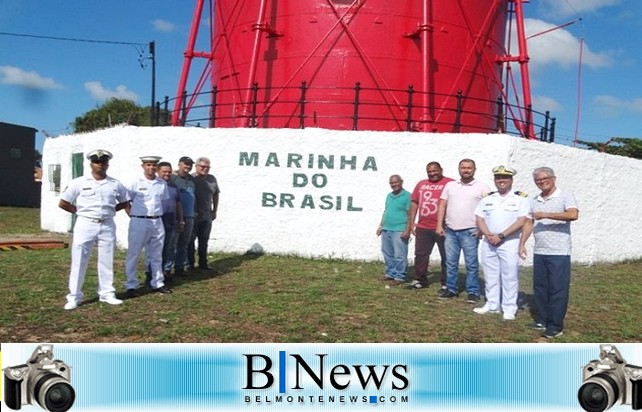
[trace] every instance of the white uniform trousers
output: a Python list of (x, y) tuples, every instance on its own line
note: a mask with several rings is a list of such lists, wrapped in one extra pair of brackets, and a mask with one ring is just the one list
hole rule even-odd
[(84, 296), (82, 290), (86, 272), (93, 247), (96, 242), (98, 251), (97, 261), (98, 281), (98, 294), (101, 298), (109, 296), (115, 292), (113, 285), (113, 258), (115, 247), (116, 227), (113, 219), (107, 219), (101, 223), (96, 220), (78, 216), (74, 227), (71, 251), (71, 264), (69, 276), (69, 293), (66, 301), (79, 303), (83, 301)]
[(493, 246), (485, 240), (483, 241), (481, 259), (485, 282), (485, 290), (488, 308), (491, 310), (501, 310), (506, 316), (515, 315), (518, 309), (517, 303), (519, 286), (519, 237), (507, 239), (497, 246)]
[(128, 237), (128, 249), (126, 259), (126, 281), (125, 285), (126, 289), (135, 289), (140, 285), (136, 275), (139, 258), (144, 247), (150, 265), (152, 277), (151, 282), (151, 287), (155, 289), (164, 286), (164, 279), (162, 267), (162, 251), (165, 233), (163, 223), (161, 218), (151, 219), (132, 217), (129, 224)]

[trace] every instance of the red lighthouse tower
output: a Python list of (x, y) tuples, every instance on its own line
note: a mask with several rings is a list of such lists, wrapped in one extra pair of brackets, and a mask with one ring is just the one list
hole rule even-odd
[[(206, 121), (210, 127), (323, 128), (342, 130), (357, 130), (496, 133), (510, 128), (523, 137), (535, 138), (528, 70), (528, 60), (522, 6), (528, 0), (454, 1), (432, 0), (300, 0), (294, 1), (260, 0), (255, 1), (217, 0), (206, 7), (204, 0), (197, 0), (182, 72), (172, 114), (172, 125), (184, 125), (194, 121)], [(209, 12), (207, 48), (199, 52), (196, 48), (205, 10)], [(519, 82), (513, 81), (510, 66), (513, 61), (520, 65)], [(203, 62), (199, 77), (190, 81), (195, 61)], [(517, 37), (518, 54), (510, 55), (508, 46), (512, 37)], [(507, 87), (521, 82), (520, 91)]]

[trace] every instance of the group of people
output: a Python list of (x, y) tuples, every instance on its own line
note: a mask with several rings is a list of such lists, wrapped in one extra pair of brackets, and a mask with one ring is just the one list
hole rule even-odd
[[(133, 298), (139, 294), (139, 282), (137, 270), (141, 256), (145, 252), (146, 284), (152, 291), (163, 294), (173, 293), (170, 287), (173, 275), (180, 276), (196, 268), (195, 243), (198, 243), (198, 268), (209, 269), (207, 257), (212, 221), (216, 219), (220, 189), (216, 178), (210, 174), (210, 160), (205, 157), (198, 158), (196, 162), (186, 156), (180, 158), (175, 173), (170, 162), (161, 162), (158, 156), (140, 156), (142, 173), (125, 184), (107, 175), (110, 160), (114, 157), (108, 150), (95, 150), (88, 153), (86, 157), (90, 162), (90, 173), (72, 180), (60, 196), (59, 207), (77, 216), (73, 231), (69, 280), (69, 291), (64, 309), (75, 310), (83, 301), (84, 295), (82, 289), (89, 260), (94, 243), (98, 250), (98, 301), (113, 305), (119, 305), (123, 302), (116, 297), (113, 281), (113, 256), (116, 244), (116, 227), (113, 216), (120, 210), (125, 210), (130, 219), (128, 230), (128, 245), (125, 266), (125, 285), (127, 298)], [(190, 173), (195, 163), (196, 173)]]
[[(543, 336), (552, 339), (562, 335), (569, 297), (571, 240), (570, 223), (578, 218), (578, 207), (572, 192), (557, 188), (555, 172), (547, 166), (533, 170), (533, 179), (540, 192), (530, 199), (526, 193), (513, 190), (513, 179), (517, 170), (504, 166), (495, 167), (492, 171), (496, 190), (492, 191), (487, 185), (475, 178), (476, 164), (472, 159), (463, 159), (458, 164), (459, 180), (445, 177), (439, 162), (431, 162), (426, 165), (427, 178), (417, 183), (411, 194), (403, 188), (403, 179), (398, 175), (391, 176), (389, 182), (392, 191), (387, 195), (383, 214), (377, 232), (382, 238), (382, 251), (385, 267), (384, 280), (396, 284), (405, 284), (407, 289), (420, 290), (428, 287), (428, 268), (430, 255), (436, 244), (439, 251), (441, 263), (438, 299), (451, 300), (459, 296), (459, 260), (463, 251), (466, 275), (465, 284), (468, 303), (480, 304), (479, 261), (484, 273), (486, 302), (472, 310), (479, 315), (501, 313), (505, 321), (514, 320), (518, 311), (519, 271), (520, 259), (526, 259), (526, 243), (532, 233), (535, 240), (533, 263), (534, 321), (528, 327), (541, 331)], [(415, 237), (415, 264), (411, 282), (406, 283), (408, 244), (413, 233)], [(482, 238), (481, 260), (478, 256), (479, 243)]]

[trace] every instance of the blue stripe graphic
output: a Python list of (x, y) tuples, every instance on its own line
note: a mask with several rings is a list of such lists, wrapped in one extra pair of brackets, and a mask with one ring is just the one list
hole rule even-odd
[(286, 352), (284, 351), (279, 351), (279, 393), (285, 393), (286, 391)]

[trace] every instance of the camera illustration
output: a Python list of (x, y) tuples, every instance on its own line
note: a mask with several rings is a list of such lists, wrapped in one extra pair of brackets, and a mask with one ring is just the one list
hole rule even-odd
[(589, 412), (602, 412), (616, 405), (631, 405), (632, 409), (637, 410), (642, 409), (642, 367), (628, 364), (614, 345), (604, 344), (600, 346), (600, 359), (591, 361), (583, 367), (582, 374), (583, 383), (578, 392), (578, 399), (582, 408)]
[(65, 412), (71, 408), (75, 400), (75, 392), (70, 383), (71, 379), (71, 368), (63, 362), (53, 358), (53, 345), (39, 345), (25, 364), (4, 368), (4, 402), (10, 409), (19, 410), (24, 405), (37, 403), (46, 410), (52, 412)]

